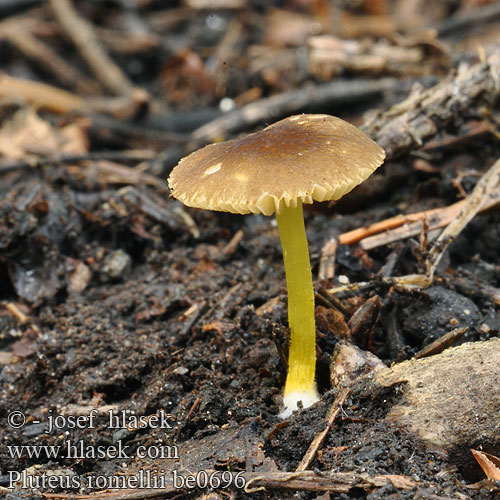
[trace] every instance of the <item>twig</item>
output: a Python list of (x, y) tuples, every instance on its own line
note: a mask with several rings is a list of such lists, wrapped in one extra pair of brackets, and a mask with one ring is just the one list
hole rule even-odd
[(446, 249), (456, 238), (470, 221), (482, 208), (486, 199), (492, 197), (497, 203), (500, 202), (500, 190), (498, 189), (500, 182), (500, 158), (489, 169), (478, 182), (472, 192), (466, 200), (466, 202), (461, 212), (446, 228), (435, 241), (429, 252), (427, 260), (427, 276), (432, 279), (435, 271)]
[[(198, 238), (200, 234), (195, 222), (189, 214), (176, 204), (169, 204), (168, 208), (162, 204), (163, 199), (151, 192), (143, 192), (131, 186), (126, 186), (117, 192), (124, 201), (138, 207), (143, 213), (174, 231), (184, 230), (187, 228), (194, 238)], [(161, 184), (157, 187), (160, 189), (164, 188)]]
[(492, 21), (499, 17), (500, 17), (500, 4), (497, 2), (493, 2), (489, 4), (483, 5), (474, 9), (461, 9), (459, 14), (448, 18), (436, 27), (437, 33), (439, 38), (447, 36), (458, 31), (461, 39), (464, 35), (463, 31), (468, 28), (479, 25), (482, 27), (485, 22)]
[(84, 161), (95, 161), (104, 160), (120, 162), (140, 162), (154, 160), (157, 155), (154, 151), (146, 150), (130, 150), (128, 151), (105, 151), (82, 154), (64, 155), (46, 158), (41, 158), (35, 161), (29, 162), (24, 161), (0, 166), (0, 175), (11, 171), (29, 169), (36, 169), (48, 164), (64, 165), (70, 163), (76, 163)]
[(244, 231), (240, 229), (234, 235), (231, 239), (224, 247), (221, 252), (221, 254), (226, 256), (230, 255), (235, 252), (244, 235)]
[(178, 337), (181, 341), (185, 340), (188, 336), (192, 328), (195, 324), (205, 312), (208, 308), (208, 304), (205, 302), (201, 302), (197, 311), (196, 311), (188, 318), (186, 322), (178, 333)]
[[(466, 201), (465, 199), (448, 206), (424, 211), (412, 214), (400, 215), (366, 226), (344, 233), (339, 238), (339, 244), (350, 244), (359, 243), (364, 250), (368, 250), (410, 237), (419, 234), (422, 230), (423, 225), (426, 220), (430, 231), (443, 227), (451, 223), (458, 216), (465, 205)], [(480, 207), (479, 212), (485, 211), (500, 203), (499, 194), (495, 192), (491, 192), (484, 197), (482, 206)]]
[[(417, 274), (398, 277), (378, 278), (380, 283), (411, 288), (426, 288), (432, 285), (435, 271), (445, 251), (477, 213), (486, 208), (490, 208), (500, 202), (500, 158), (490, 168), (478, 182), (472, 192), (464, 202), (460, 212), (448, 225), (434, 242), (426, 259), (426, 275)], [(345, 291), (358, 290), (374, 285), (374, 282), (362, 282), (331, 289), (327, 292), (333, 294)]]
[(186, 424), (190, 419), (194, 412), (200, 403), (201, 401), (202, 400), (198, 397), (197, 397), (191, 407), (184, 421), (184, 424)]
[(283, 490), (316, 491), (316, 492), (325, 491), (342, 492), (346, 493), (355, 488), (357, 488), (368, 491), (391, 484), (394, 488), (408, 490), (413, 488), (418, 485), (408, 477), (399, 475), (378, 475), (372, 476), (366, 473), (338, 472), (317, 473), (312, 471), (302, 471), (300, 472), (275, 472), (257, 475), (254, 474), (247, 483), (245, 487), (245, 493), (251, 493), (266, 490), (272, 490), (276, 489)]
[(137, 184), (155, 186), (156, 188), (166, 190), (166, 186), (164, 180), (140, 170), (106, 160), (102, 160), (89, 163), (84, 162), (78, 166), (68, 166), (66, 171), (78, 175), (82, 169), (87, 167), (96, 170), (93, 174), (102, 183), (135, 185)]
[[(463, 200), (448, 207), (428, 210), (412, 214), (404, 214), (400, 215), (344, 233), (339, 236), (339, 243), (348, 245), (356, 243), (368, 237), (403, 225), (412, 222), (419, 222), (426, 218), (430, 220), (430, 228), (438, 227), (442, 226), (433, 226), (432, 220), (435, 219), (437, 224), (443, 222), (443, 226), (451, 221), (460, 211), (464, 203)], [(368, 249), (364, 245), (363, 249)]]
[(193, 132), (192, 138), (196, 145), (212, 141), (216, 138), (261, 123), (274, 121), (288, 114), (302, 111), (307, 107), (316, 107), (328, 105), (343, 104), (363, 99), (394, 88), (398, 84), (396, 79), (388, 78), (375, 81), (364, 79), (344, 81), (337, 79), (333, 82), (319, 85), (313, 85), (259, 100), (227, 113), (202, 126)]
[(437, 339), (430, 344), (426, 346), (415, 354), (414, 359), (419, 359), (427, 357), (433, 355), (441, 353), (445, 349), (449, 347), (459, 340), (467, 331), (469, 327), (463, 327), (459, 328), (456, 328)]
[(72, 40), (91, 69), (99, 81), (108, 88), (108, 90), (118, 95), (126, 95), (131, 94), (134, 89), (134, 85), (115, 63), (111, 59), (106, 53), (89, 22), (82, 18), (74, 7), (70, 0), (50, 0), (51, 7), (57, 20), (68, 37)]
[(317, 451), (322, 444), (333, 424), (342, 406), (350, 392), (349, 388), (342, 388), (333, 402), (328, 414), (326, 426), (320, 433), (315, 436), (308, 449), (296, 469), (296, 472), (305, 471), (310, 465), (314, 459)]
[[(454, 288), (461, 293), (473, 298), (477, 298), (481, 300), (486, 300), (500, 306), (500, 289), (483, 282), (476, 277), (458, 276), (452, 276), (450, 280)], [(460, 274), (464, 274), (466, 271), (462, 269)]]
[[(343, 472), (334, 472), (318, 473), (311, 471), (293, 472), (245, 473), (244, 477), (246, 481), (245, 493), (252, 493), (258, 491), (267, 490), (328, 491), (346, 493), (355, 488), (370, 491), (376, 488), (392, 485), (394, 489), (410, 490), (418, 486), (425, 486), (425, 482), (416, 483), (407, 476), (387, 474), (371, 475), (367, 473)], [(41, 493), (46, 498), (56, 500), (129, 500), (156, 499), (170, 497), (173, 493), (182, 494), (187, 488), (176, 488), (169, 485), (161, 489), (127, 489), (115, 491), (100, 491), (89, 494)], [(204, 471), (209, 475), (215, 471), (209, 469)]]
[(12, 99), (21, 99), (30, 103), (36, 107), (44, 108), (54, 112), (63, 114), (73, 110), (81, 110), (86, 107), (85, 101), (78, 96), (69, 92), (60, 89), (43, 83), (12, 77), (5, 74), (0, 74), (0, 97), (6, 97)]
[(26, 56), (36, 61), (45, 69), (51, 72), (62, 84), (73, 88), (78, 92), (85, 94), (93, 94), (99, 92), (99, 85), (94, 81), (88, 78), (78, 70), (69, 64), (53, 50), (47, 45), (33, 35), (30, 29), (32, 23), (27, 20), (21, 20), (17, 18), (3, 22), (0, 26), (0, 33), (14, 45)]
[(362, 239), (360, 243), (361, 248), (365, 250), (371, 249), (414, 236), (420, 233), (425, 225), (430, 231), (444, 227), (447, 225), (459, 214), (465, 203), (464, 199), (450, 206), (426, 211), (415, 214), (410, 214), (407, 216), (401, 216), (401, 221), (407, 220), (399, 226), (385, 231), (380, 234), (376, 234)]
[(20, 324), (24, 324), (28, 322), (29, 317), (24, 314), (17, 306), (15, 303), (9, 302), (4, 303), (6, 309), (15, 317)]

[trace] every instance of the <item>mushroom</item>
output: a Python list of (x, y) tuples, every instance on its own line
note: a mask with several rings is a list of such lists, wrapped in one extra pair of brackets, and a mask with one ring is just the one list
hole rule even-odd
[(287, 377), (284, 392), (284, 406), (283, 417), (290, 415), (299, 406), (308, 407), (319, 399), (315, 381), (316, 350), (315, 342), (314, 294), (307, 242), (305, 231), (302, 204), (316, 201), (337, 200), (366, 179), (381, 165), (385, 157), (384, 150), (356, 127), (338, 118), (323, 114), (303, 114), (289, 117), (273, 124), (259, 132), (229, 141), (209, 145), (183, 158), (170, 174), (168, 181), (173, 196), (188, 206), (205, 209), (243, 214), (258, 213), (269, 215), (275, 213), (282, 246), (288, 294), (288, 319), (290, 331), (290, 340)]

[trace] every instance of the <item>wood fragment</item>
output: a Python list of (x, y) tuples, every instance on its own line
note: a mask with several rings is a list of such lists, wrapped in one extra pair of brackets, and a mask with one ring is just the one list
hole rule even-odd
[(387, 256), (385, 264), (381, 267), (377, 275), (381, 277), (388, 277), (394, 274), (394, 270), (404, 254), (409, 248), (405, 245), (401, 243), (396, 245), (389, 255)]
[(330, 363), (330, 380), (331, 386), (338, 389), (345, 388), (349, 388), (361, 377), (371, 372), (386, 368), (386, 365), (376, 356), (369, 351), (363, 350), (348, 341), (342, 341), (337, 343), (334, 349)]
[(0, 366), (10, 365), (19, 362), (21, 358), (11, 352), (8, 352), (0, 351)]
[(319, 264), (318, 279), (328, 281), (333, 279), (335, 275), (335, 262), (336, 252), (338, 244), (336, 238), (331, 238), (324, 244), (321, 251), (321, 255)]
[(351, 332), (346, 322), (343, 314), (339, 310), (334, 307), (330, 307), (328, 308), (321, 305), (316, 305), (315, 310), (315, 316), (317, 328), (318, 328), (329, 336), (333, 335), (339, 338), (349, 339), (351, 336)]
[(178, 317), (177, 322), (181, 322), (185, 321), (188, 317), (195, 313), (199, 310), (199, 306), (198, 303), (194, 303), (185, 311)]
[(382, 486), (391, 485), (395, 488), (407, 490), (414, 488), (417, 484), (407, 476), (397, 475), (376, 475), (372, 476), (366, 473), (336, 472), (331, 471), (324, 473), (318, 473), (311, 471), (300, 471), (298, 472), (276, 472), (265, 474), (253, 474), (250, 478), (245, 487), (245, 492), (250, 493), (268, 490), (284, 490), (313, 491), (318, 492), (323, 491), (342, 492), (346, 493), (355, 488), (359, 488), (365, 491), (369, 491)]
[(426, 262), (426, 274), (432, 280), (435, 271), (446, 249), (456, 238), (466, 226), (484, 206), (488, 199), (492, 200), (492, 205), (500, 202), (500, 190), (498, 189), (500, 184), (500, 159), (494, 163), (478, 182), (471, 193), (465, 201), (460, 213), (446, 228), (435, 241), (428, 254)]
[(220, 320), (238, 305), (242, 302), (247, 292), (242, 283), (238, 283), (230, 288), (224, 296), (218, 303), (216, 307), (216, 311), (213, 317), (216, 320)]
[(190, 316), (184, 324), (181, 330), (179, 331), (178, 336), (181, 340), (186, 338), (190, 334), (191, 330), (196, 323), (208, 307), (206, 302), (200, 302), (197, 310), (193, 313)]
[(315, 436), (309, 447), (296, 469), (296, 472), (305, 471), (310, 465), (314, 459), (317, 452), (323, 443), (335, 420), (343, 404), (350, 393), (349, 388), (342, 388), (339, 392), (332, 404), (327, 417), (327, 422), (323, 430)]
[(345, 302), (330, 294), (328, 290), (323, 287), (318, 287), (315, 294), (315, 298), (316, 304), (320, 304), (326, 307), (336, 309), (342, 313), (347, 316), (351, 316), (355, 312), (354, 308)]
[(259, 317), (261, 317), (267, 314), (271, 314), (275, 308), (282, 304), (282, 301), (280, 296), (275, 296), (267, 301), (263, 304), (257, 308), (255, 310), (255, 314)]
[[(421, 221), (425, 219), (429, 219), (429, 228), (433, 229), (447, 225), (460, 211), (466, 201), (462, 200), (447, 207), (428, 210), (411, 214), (403, 214), (392, 217), (388, 219), (346, 232), (339, 236), (339, 243), (348, 245), (357, 243), (363, 240), (362, 248), (367, 249), (374, 248), (370, 242), (378, 240), (368, 240), (368, 237), (380, 233), (386, 234), (392, 229), (406, 225), (405, 233), (411, 235), (418, 234), (419, 230), (415, 229), (421, 227)], [(394, 237), (391, 242), (404, 237)], [(417, 223), (413, 227), (409, 223)], [(399, 233), (390, 233), (391, 235), (398, 234)], [(378, 243), (377, 246), (382, 246)]]
[(44, 165), (49, 164), (62, 165), (72, 163), (76, 163), (84, 161), (92, 161), (105, 160), (119, 162), (141, 162), (154, 160), (157, 155), (154, 151), (148, 150), (124, 150), (120, 151), (112, 151), (92, 152), (81, 154), (65, 154), (46, 157), (31, 161), (20, 161), (15, 163), (0, 165), (0, 174), (16, 170), (33, 169), (40, 168)]
[(11, 302), (7, 302), (4, 304), (6, 309), (15, 317), (20, 324), (26, 324), (29, 318), (29, 317), (22, 312), (17, 306), (17, 305)]
[(317, 77), (324, 80), (330, 80), (334, 76), (345, 73), (356, 74), (392, 74), (408, 76), (412, 74), (420, 74), (425, 71), (423, 62), (425, 57), (424, 48), (415, 44), (404, 46), (393, 41), (388, 43), (387, 39), (369, 44), (363, 39), (357, 40), (347, 37), (343, 32), (342, 39), (331, 35), (321, 35), (309, 37), (307, 41), (309, 50), (309, 70)]
[(456, 342), (463, 337), (464, 334), (468, 331), (468, 327), (462, 327), (460, 328), (456, 328), (437, 339), (419, 351), (415, 354), (414, 359), (419, 359), (427, 357), (433, 355), (441, 353), (445, 349), (451, 346)]
[(81, 261), (76, 261), (74, 270), (70, 274), (68, 283), (67, 290), (69, 294), (77, 294), (83, 292), (87, 286), (92, 276), (92, 273), (90, 269), (86, 264)]
[[(472, 120), (461, 127), (460, 135), (448, 137), (438, 137), (426, 143), (421, 151), (434, 153), (440, 151), (451, 150), (477, 140), (481, 137), (491, 133), (492, 129), (492, 125), (487, 121), (482, 121)], [(439, 170), (432, 166), (427, 169), (437, 171)]]
[[(359, 243), (364, 250), (368, 250), (417, 235), (421, 232), (426, 222), (430, 231), (449, 225), (456, 220), (464, 209), (472, 193), (469, 197), (446, 207), (428, 210), (412, 214), (400, 215), (344, 233), (339, 238), (339, 244), (350, 244)], [(476, 213), (488, 210), (500, 203), (500, 196), (493, 185), (488, 190), (476, 195), (482, 202)]]
[(173, 208), (173, 212), (181, 219), (188, 229), (192, 236), (196, 239), (200, 237), (200, 232), (198, 227), (196, 223), (189, 213), (180, 205), (177, 205)]
[(382, 306), (382, 302), (377, 294), (367, 300), (360, 306), (349, 320), (348, 325), (354, 337), (359, 337), (360, 332), (366, 332), (371, 330), (379, 317)]
[(78, 166), (70, 166), (66, 167), (67, 171), (76, 175), (80, 172), (82, 168), (92, 168), (96, 170), (96, 176), (100, 182), (107, 183), (137, 185), (135, 184), (155, 186), (160, 189), (166, 189), (164, 181), (158, 178), (140, 170), (106, 160), (101, 160), (87, 164), (83, 163)]
[(197, 397), (191, 407), (186, 416), (185, 421), (184, 419), (184, 424), (188, 422), (196, 409), (200, 403), (201, 402), (201, 398)]
[(234, 235), (231, 239), (224, 247), (222, 250), (222, 254), (226, 256), (231, 254), (235, 252), (244, 235), (244, 231), (240, 229)]
[(455, 288), (460, 292), (470, 297), (475, 297), (483, 300), (487, 300), (500, 307), (500, 288), (494, 287), (477, 279), (474, 279), (463, 276), (454, 276), (449, 279)]
[(417, 436), (433, 449), (440, 449), (449, 454), (450, 460), (460, 468), (470, 463), (469, 448), (480, 442), (496, 455), (500, 449), (500, 417), (497, 397), (500, 380), (500, 339), (493, 338), (487, 341), (480, 341), (465, 343), (457, 347), (451, 347), (439, 354), (419, 360), (411, 359), (377, 371), (373, 375), (360, 379), (351, 390), (356, 394), (360, 391), (364, 394), (374, 394), (383, 387), (389, 387), (405, 382), (401, 389), (401, 396), (391, 407), (386, 415), (386, 420), (403, 428)]
[(452, 124), (461, 123), (469, 118), (477, 118), (477, 109), (483, 106), (490, 110), (498, 94), (498, 83), (497, 76), (500, 72), (500, 55), (496, 49), (487, 59), (469, 67), (461, 66), (456, 73), (430, 89), (411, 94), (407, 100), (397, 104), (385, 113), (374, 113), (361, 129), (372, 138), (386, 151), (387, 159), (393, 159), (416, 149)]

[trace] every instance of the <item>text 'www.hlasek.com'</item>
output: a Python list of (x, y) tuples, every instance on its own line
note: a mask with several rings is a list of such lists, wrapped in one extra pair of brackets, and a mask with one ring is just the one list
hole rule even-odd
[[(24, 429), (24, 436), (49, 435), (57, 437), (57, 444), (10, 444), (6, 444), (7, 455), (15, 462), (24, 463), (28, 462), (42, 465), (34, 465), (23, 470), (8, 470), (5, 477), (9, 489), (52, 490), (76, 490), (83, 491), (107, 489), (206, 489), (244, 488), (246, 482), (243, 472), (219, 470), (188, 472), (164, 465), (171, 463), (179, 464), (180, 460), (178, 446), (170, 444), (138, 445), (124, 444), (123, 435), (145, 428), (165, 430), (167, 432), (173, 429), (173, 416), (161, 410), (156, 414), (147, 416), (139, 416), (130, 410), (100, 412), (94, 408), (86, 415), (56, 415), (51, 412), (42, 420), (36, 420), (17, 410), (8, 414), (7, 423), (12, 429)], [(78, 463), (84, 460), (123, 460), (112, 474), (78, 474), (71, 466), (61, 465)], [(83, 439), (71, 439), (71, 431), (99, 429), (113, 430), (113, 438), (112, 443), (96, 444), (95, 436), (90, 444)], [(134, 458), (134, 467), (128, 468), (126, 461)], [(142, 460), (148, 464), (148, 468), (141, 468), (137, 465)]]

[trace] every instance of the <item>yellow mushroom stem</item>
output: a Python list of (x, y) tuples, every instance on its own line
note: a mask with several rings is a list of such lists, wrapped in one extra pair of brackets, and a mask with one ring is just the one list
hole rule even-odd
[(315, 342), (314, 295), (307, 240), (303, 217), (302, 201), (298, 200), (296, 207), (284, 207), (276, 216), (282, 246), (288, 293), (288, 318), (291, 335), (290, 340), (288, 364), (288, 371), (284, 393), (285, 406), (289, 406), (288, 413), (296, 409), (296, 403), (301, 400), (305, 408), (318, 399), (315, 381), (316, 349)]

